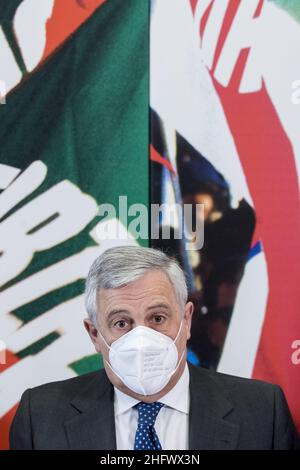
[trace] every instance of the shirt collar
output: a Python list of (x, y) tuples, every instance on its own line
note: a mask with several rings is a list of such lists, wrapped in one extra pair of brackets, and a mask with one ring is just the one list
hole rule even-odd
[[(189, 369), (186, 363), (184, 371), (179, 380), (173, 388), (165, 395), (159, 399), (159, 403), (160, 402), (167, 406), (184, 413), (188, 415), (189, 407)], [(117, 416), (124, 413), (136, 405), (140, 401), (122, 392), (114, 386), (114, 399), (115, 415)]]

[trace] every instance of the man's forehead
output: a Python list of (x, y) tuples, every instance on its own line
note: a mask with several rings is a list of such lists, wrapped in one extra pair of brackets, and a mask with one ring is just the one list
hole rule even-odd
[(100, 289), (98, 292), (98, 299), (102, 301), (107, 301), (115, 299), (120, 299), (122, 298), (130, 300), (137, 300), (148, 297), (158, 300), (161, 297), (173, 301), (175, 297), (173, 286), (168, 277), (164, 272), (156, 270), (157, 271), (150, 271), (136, 280), (131, 282), (127, 285), (111, 289)]

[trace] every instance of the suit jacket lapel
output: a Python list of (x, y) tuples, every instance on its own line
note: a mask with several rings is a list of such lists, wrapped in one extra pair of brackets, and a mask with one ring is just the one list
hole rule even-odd
[(236, 449), (239, 432), (239, 425), (230, 422), (224, 419), (234, 407), (230, 403), (216, 384), (206, 371), (202, 370), (189, 364), (190, 374), (190, 403), (189, 426), (189, 446), (190, 450), (200, 450), (204, 449), (213, 450)]
[(113, 387), (102, 369), (85, 388), (72, 401), (70, 405), (74, 408), (74, 417), (68, 420), (64, 423), (70, 449), (87, 450), (116, 450), (116, 440), (114, 412), (114, 396)]
[[(189, 425), (189, 449), (194, 450), (206, 449), (211, 450), (236, 449), (239, 431), (239, 425), (232, 423), (225, 419), (233, 408), (218, 386), (206, 371), (189, 364), (190, 376), (190, 402)], [(91, 381), (70, 403), (75, 415), (64, 423), (69, 446), (70, 449), (87, 450), (116, 450), (116, 439), (114, 409), (114, 394), (113, 387), (109, 381), (104, 370), (101, 370)]]

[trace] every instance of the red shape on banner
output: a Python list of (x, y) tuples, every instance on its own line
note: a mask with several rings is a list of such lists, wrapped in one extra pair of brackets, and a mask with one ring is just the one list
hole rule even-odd
[(1, 364), (0, 362), (0, 373), (2, 372), (13, 365), (14, 364), (19, 361), (19, 358), (10, 351), (8, 350), (6, 350), (3, 354), (5, 357), (5, 364)]
[(260, 0), (260, 2), (257, 7), (256, 11), (254, 15), (254, 18), (256, 18), (260, 16), (264, 2), (264, 0)]
[(45, 49), (41, 63), (44, 60), (59, 46), (73, 33), (77, 30), (79, 26), (87, 20), (94, 12), (99, 7), (108, 0), (56, 0), (53, 9), (52, 16), (47, 22), (46, 30), (47, 40)]
[[(18, 406), (18, 402), (13, 408), (0, 419), (0, 450), (5, 450), (9, 449), (9, 431), (11, 423), (13, 419)], [(12, 366), (19, 361), (19, 358), (10, 351), (6, 350), (5, 354), (6, 358), (6, 363), (0, 365), (0, 373)]]
[(176, 172), (171, 163), (165, 158), (158, 153), (151, 143), (150, 148), (150, 160), (151, 160), (164, 166), (174, 175), (176, 174)]
[[(293, 352), (292, 345), (295, 339), (300, 338), (298, 285), (300, 276), (300, 256), (299, 249), (300, 227), (300, 202), (296, 167), (292, 146), (269, 96), (264, 83), (260, 91), (249, 93), (239, 93), (240, 82), (250, 50), (246, 48), (240, 55), (228, 87), (224, 87), (217, 82), (212, 75), (215, 87), (219, 95), (240, 159), (255, 208), (257, 219), (256, 235), (261, 239), (267, 263), (269, 286), (269, 293), (264, 323), (252, 377), (279, 384), (283, 387), (298, 429), (300, 430), (299, 397), (300, 375), (291, 358)], [(223, 39), (230, 27), (229, 23), (224, 22)], [(249, 138), (249, 126), (255, 138)]]
[[(267, 263), (269, 286), (269, 294), (262, 332), (252, 376), (267, 381), (280, 384), (283, 388), (298, 430), (300, 431), (299, 395), (300, 383), (299, 367), (293, 363), (294, 344), (300, 337), (298, 281), (300, 277), (300, 254), (299, 250), (300, 228), (300, 199), (296, 165), (291, 142), (286, 134), (276, 110), (269, 96), (264, 83), (259, 91), (244, 93), (238, 91), (250, 51), (249, 47), (241, 51), (229, 84), (225, 87), (214, 79), (214, 72), (227, 37), (240, 4), (240, 0), (231, 0), (228, 5), (215, 53), (211, 74), (214, 85), (222, 103), (224, 112), (237, 149), (255, 208), (257, 222), (253, 241), (261, 240)], [(259, 17), (265, 0), (260, 0), (252, 18)], [(255, 138), (248, 138), (254, 134)]]
[(190, 2), (193, 14), (195, 13), (195, 11), (197, 4), (198, 0), (190, 0)]
[(8, 450), (9, 448), (9, 432), (12, 421), (15, 415), (16, 411), (18, 407), (17, 403), (13, 408), (0, 419), (0, 427), (1, 431), (0, 436), (0, 450)]
[(210, 13), (213, 5), (213, 1), (212, 1), (207, 8), (201, 19), (199, 29), (200, 37), (202, 40), (204, 33), (205, 29)]

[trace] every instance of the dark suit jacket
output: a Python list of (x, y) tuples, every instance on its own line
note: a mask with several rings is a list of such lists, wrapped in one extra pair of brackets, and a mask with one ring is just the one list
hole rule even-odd
[[(300, 447), (298, 438), (283, 394), (280, 387), (256, 380), (239, 378), (210, 371), (189, 365), (190, 377), (189, 450), (214, 449), (292, 449)], [(114, 413), (113, 388), (103, 369), (97, 372), (58, 382), (47, 384), (25, 391), (11, 428), (10, 435), (11, 449), (47, 449), (112, 450), (116, 449)]]

